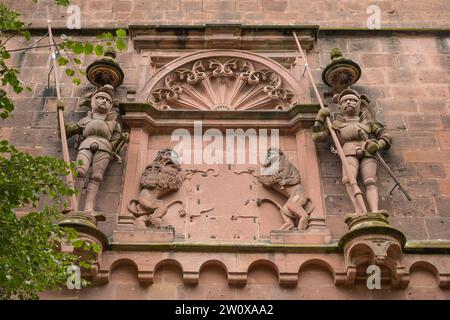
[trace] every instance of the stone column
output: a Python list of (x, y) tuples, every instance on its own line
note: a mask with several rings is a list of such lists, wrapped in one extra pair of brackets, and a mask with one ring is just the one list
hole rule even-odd
[(311, 212), (308, 230), (319, 229), (326, 229), (325, 220), (326, 216), (325, 211), (324, 201), (321, 188), (320, 179), (319, 165), (316, 151), (316, 147), (309, 130), (300, 129), (296, 132), (297, 154), (299, 163), (298, 166), (300, 170), (301, 177), (305, 192), (313, 202), (315, 209)]
[(118, 225), (134, 226), (134, 215), (128, 211), (128, 203), (138, 195), (140, 190), (140, 177), (148, 161), (148, 149), (149, 133), (144, 128), (131, 128), (129, 145), (126, 157), (125, 165), (123, 190), (119, 208)]

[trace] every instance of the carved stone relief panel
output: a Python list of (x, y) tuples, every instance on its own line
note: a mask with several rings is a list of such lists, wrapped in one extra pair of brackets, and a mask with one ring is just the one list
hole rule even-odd
[[(301, 79), (299, 70), (288, 70), (269, 58), (250, 52), (235, 50), (208, 50), (188, 54), (151, 73), (147, 80), (143, 80), (136, 97), (136, 103), (122, 106), (124, 123), (131, 128), (124, 180), (124, 190), (121, 201), (117, 228), (113, 242), (121, 243), (182, 241), (187, 242), (239, 242), (252, 243), (261, 242), (284, 243), (328, 243), (331, 239), (326, 225), (315, 146), (309, 132), (317, 107), (311, 104), (308, 84)], [(201, 154), (214, 143), (215, 153), (229, 154), (227, 130), (254, 130), (257, 148), (250, 147), (250, 139), (244, 137), (244, 161), (228, 160), (225, 155), (220, 161), (209, 162), (200, 156), (200, 161), (195, 161), (195, 155), (187, 162), (183, 151), (175, 156), (181, 163), (172, 160), (162, 163), (158, 160), (172, 153), (171, 149), (179, 151), (179, 139), (171, 140), (175, 130), (184, 130), (189, 136), (188, 150), (193, 153), (197, 152), (195, 122), (201, 122), (200, 137)], [(273, 161), (279, 165), (279, 169), (263, 177), (262, 168)], [(220, 133), (224, 143), (219, 145), (216, 139), (205, 139), (205, 133), (210, 130)], [(262, 130), (271, 135), (262, 144)], [(277, 132), (277, 144), (272, 141), (272, 130)], [(160, 180), (177, 182), (163, 187)], [(237, 143), (230, 149), (237, 158)]]
[(236, 50), (210, 50), (202, 52), (189, 54), (170, 63), (170, 68), (164, 67), (157, 71), (154, 75), (144, 86), (137, 98), (138, 101), (145, 101), (162, 110), (174, 109), (207, 110), (271, 110), (275, 109), (282, 110), (288, 109), (297, 104), (310, 102), (309, 92), (304, 81), (299, 81), (286, 69), (281, 65), (266, 57)]

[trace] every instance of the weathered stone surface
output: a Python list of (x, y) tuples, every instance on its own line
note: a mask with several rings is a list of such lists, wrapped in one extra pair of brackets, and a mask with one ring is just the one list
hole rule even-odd
[[(329, 51), (335, 46), (361, 65), (363, 72), (356, 88), (371, 98), (382, 121), (393, 138), (392, 148), (382, 155), (413, 197), (409, 203), (398, 189), (390, 197), (389, 192), (394, 183), (383, 169), (378, 170), (378, 184), (381, 199), (380, 208), (388, 210), (392, 225), (403, 231), (409, 240), (450, 239), (450, 106), (449, 95), (450, 39), (446, 33), (425, 33), (374, 31), (320, 31), (318, 40), (307, 56), (321, 94), (331, 90), (321, 82), (321, 72), (329, 60)], [(226, 263), (228, 270), (213, 268), (193, 268), (194, 262), (208, 257), (204, 252), (189, 253), (178, 261), (184, 267), (163, 267), (154, 273), (154, 284), (143, 288), (138, 281), (139, 272), (132, 268), (112, 270), (109, 284), (76, 292), (67, 290), (43, 294), (42, 298), (125, 299), (240, 299), (244, 298), (257, 299), (351, 298), (366, 299), (450, 299), (449, 293), (437, 287), (437, 279), (419, 270), (411, 270), (411, 282), (407, 290), (392, 290), (388, 287), (370, 292), (362, 285), (347, 289), (336, 287), (322, 267), (307, 268), (298, 275), (299, 265), (291, 271), (299, 279), (297, 287), (287, 288), (278, 286), (284, 269), (302, 260), (308, 254), (272, 254), (259, 257), (268, 264), (276, 263), (277, 267), (252, 267), (236, 258), (246, 256), (240, 254), (230, 258), (235, 264)], [(308, 0), (162, 0), (154, 1), (132, 0), (80, 0), (83, 28), (115, 28), (132, 24), (227, 24), (280, 25), (315, 24), (330, 28), (366, 28), (367, 6), (373, 4), (381, 7), (382, 28), (448, 28), (449, 1), (441, 0), (356, 1)], [(48, 48), (37, 48), (24, 53), (14, 53), (9, 64), (21, 69), (20, 79), (34, 91), (13, 96), (16, 109), (14, 118), (0, 121), (0, 139), (9, 140), (21, 150), (34, 155), (53, 155), (61, 158), (61, 143), (56, 125), (56, 95), (52, 78), (48, 89), (47, 81), (49, 54)], [(338, 156), (331, 154), (329, 143), (318, 145), (314, 152), (318, 158), (320, 174), (316, 182), (325, 205), (326, 225), (336, 241), (347, 231), (343, 215), (354, 211), (341, 182), (341, 164)], [(97, 226), (110, 237), (115, 229), (123, 182), (131, 172), (124, 173), (127, 155), (136, 151), (127, 147), (122, 153), (125, 164), (111, 163), (105, 174), (100, 191), (97, 209), (105, 212), (107, 220)], [(154, 70), (145, 71), (143, 66), (149, 63), (130, 47), (128, 52), (119, 54), (118, 59), (125, 71), (125, 84), (118, 95), (122, 101), (132, 96)], [(61, 69), (60, 74), (66, 121), (76, 121), (86, 114), (88, 108), (79, 108), (78, 103), (85, 94), (93, 91), (94, 87), (83, 79), (82, 85), (74, 86)], [(3, 2), (21, 11), (24, 19), (35, 27), (46, 28), (46, 3), (32, 4), (20, 1), (7, 0)], [(65, 27), (67, 15), (64, 9), (50, 9), (54, 27)], [(247, 285), (237, 288), (227, 284), (236, 268), (246, 275)], [(205, 228), (204, 232), (224, 237), (232, 230), (230, 220), (222, 219), (225, 228)], [(136, 263), (141, 267), (165, 257), (170, 259), (178, 253), (154, 252), (161, 255), (142, 258)], [(8, 41), (8, 49), (23, 48), (40, 38), (34, 34), (30, 42), (18, 37)], [(168, 146), (168, 139), (150, 137), (147, 145), (155, 151)], [(293, 138), (281, 146), (297, 162), (297, 141)], [(182, 273), (189, 269), (198, 272), (199, 285), (195, 287), (186, 286), (182, 279), (196, 276)], [(248, 229), (257, 230), (258, 223), (246, 217), (239, 235), (243, 240)], [(341, 257), (324, 254), (314, 258), (326, 260), (336, 269)], [(107, 259), (129, 258), (134, 252), (118, 252), (108, 251)], [(301, 61), (292, 65), (296, 77), (306, 83), (305, 77), (301, 77), (303, 66)], [(420, 259), (431, 262), (432, 256), (407, 255), (406, 259)], [(184, 221), (177, 226), (176, 234), (181, 234), (185, 227)], [(337, 109), (326, 96), (325, 101), (334, 113)], [(215, 253), (207, 259), (226, 260)], [(196, 224), (211, 223), (212, 215)], [(76, 153), (71, 140), (71, 157), (75, 160)], [(85, 68), (94, 58), (82, 59)], [(165, 49), (161, 46), (159, 54), (166, 55)], [(138, 160), (145, 164), (150, 158)], [(193, 234), (194, 239), (206, 239)], [(448, 255), (440, 255), (439, 259), (446, 259)], [(224, 201), (222, 194), (216, 201)], [(93, 38), (80, 36), (80, 40)], [(281, 222), (273, 218), (272, 224)]]

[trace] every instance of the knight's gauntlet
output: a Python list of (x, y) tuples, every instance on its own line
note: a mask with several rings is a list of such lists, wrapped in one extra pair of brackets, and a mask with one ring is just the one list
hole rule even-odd
[(323, 124), (318, 121), (316, 121), (314, 126), (312, 128), (312, 137), (313, 141), (318, 142), (325, 142), (327, 139), (329, 135), (328, 130)]
[(325, 121), (326, 117), (330, 116), (330, 110), (326, 107), (324, 107), (319, 110), (316, 116), (315, 121), (319, 122), (323, 124)]

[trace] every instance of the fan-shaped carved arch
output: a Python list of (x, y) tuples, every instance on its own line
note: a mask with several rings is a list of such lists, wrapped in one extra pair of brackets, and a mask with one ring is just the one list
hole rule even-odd
[(298, 82), (289, 72), (276, 62), (266, 57), (249, 52), (237, 50), (210, 50), (188, 55), (171, 62), (156, 73), (146, 84), (136, 100), (148, 102), (160, 109), (223, 110), (241, 110), (288, 109), (301, 101), (305, 94), (301, 90)]

